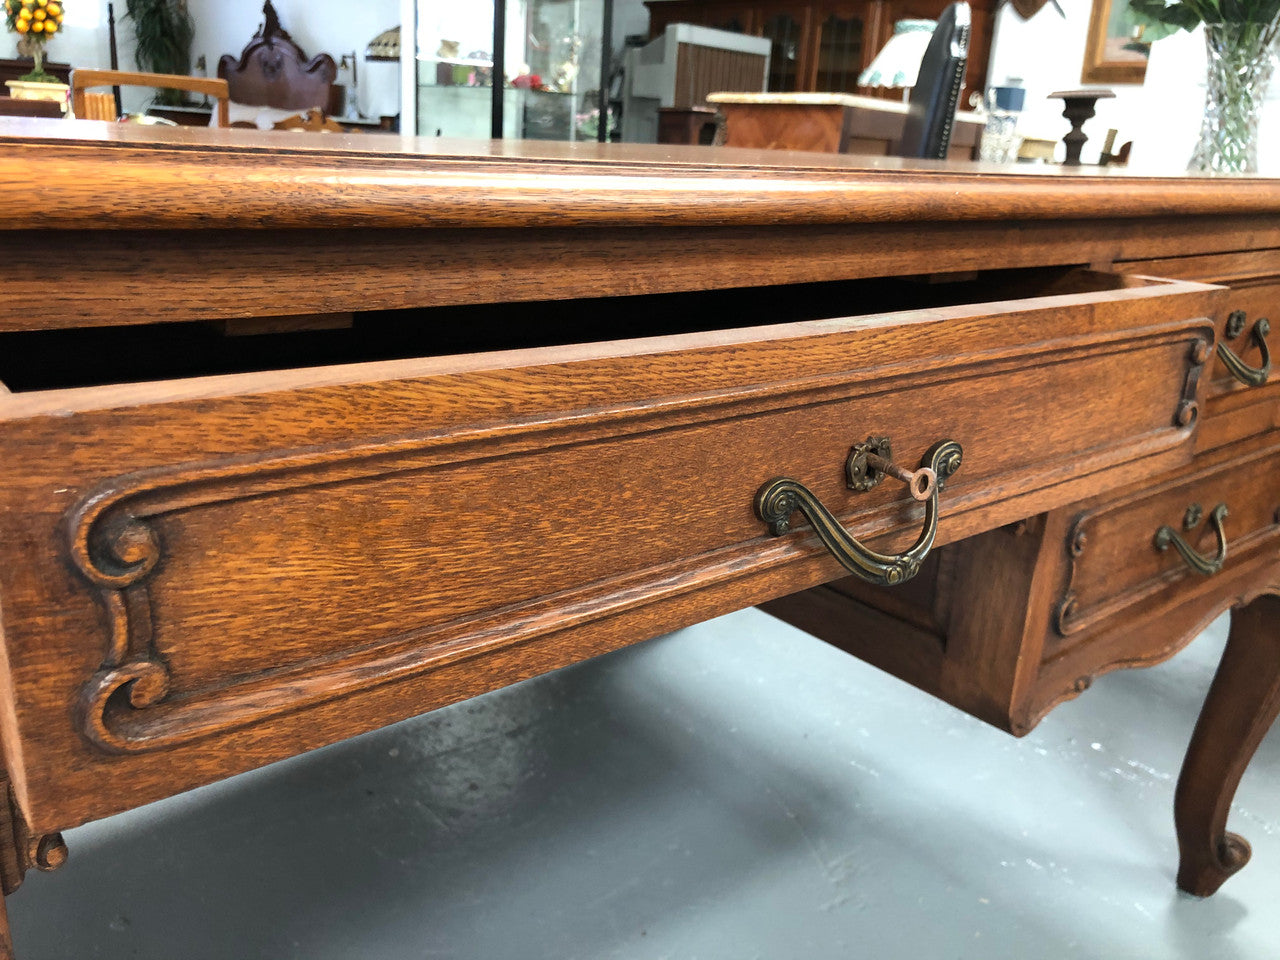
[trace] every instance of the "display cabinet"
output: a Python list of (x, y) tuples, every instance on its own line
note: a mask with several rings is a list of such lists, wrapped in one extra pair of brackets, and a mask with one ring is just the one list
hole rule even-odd
[(606, 47), (610, 4), (605, 0), (500, 0), (492, 4), (449, 4), (423, 0), (417, 4), (416, 55), (416, 129), (419, 135), (482, 138), (494, 136), (524, 139), (578, 140), (602, 138), (599, 123), (603, 51)]
[[(772, 41), (769, 92), (834, 92), (874, 94), (874, 89), (857, 87), (857, 77), (891, 36), (894, 22), (904, 19), (936, 19), (949, 0), (741, 0), (737, 2), (690, 0), (647, 0), (651, 37), (659, 34), (671, 23), (684, 22), (767, 37)], [(985, 90), (994, 9), (991, 0), (971, 0), (972, 28), (965, 90)]]

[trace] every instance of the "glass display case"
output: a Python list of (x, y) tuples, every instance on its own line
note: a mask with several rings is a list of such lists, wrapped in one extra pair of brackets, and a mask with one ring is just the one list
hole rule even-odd
[(602, 47), (607, 42), (612, 4), (606, 0), (498, 0), (493, 4), (418, 0), (416, 34), (416, 126), (418, 135), (487, 138), (498, 133), (505, 138), (565, 140), (598, 140)]

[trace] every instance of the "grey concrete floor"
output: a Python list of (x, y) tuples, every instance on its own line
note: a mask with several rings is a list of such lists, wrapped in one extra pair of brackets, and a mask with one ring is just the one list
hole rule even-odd
[(1225, 620), (1165, 666), (1105, 676), (1079, 700), (1060, 707), (1023, 741), (1010, 738), (756, 611), (744, 611), (253, 773), (68, 833), (71, 861), (55, 875), (32, 874), (9, 903), (19, 960), (130, 958), (134, 960), (515, 958), (725, 958), (1269, 958), (1280, 953), (1280, 735), (1267, 739), (1239, 791), (1231, 825), (1254, 842), (1254, 862), (1204, 902), (1176, 892), (1172, 794), (1182, 754), (1225, 636)]

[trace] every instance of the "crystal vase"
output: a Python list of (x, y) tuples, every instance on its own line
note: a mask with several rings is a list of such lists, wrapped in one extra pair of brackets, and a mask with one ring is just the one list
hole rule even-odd
[(1258, 168), (1257, 145), (1259, 116), (1274, 67), (1274, 46), (1280, 27), (1279, 18), (1266, 23), (1206, 23), (1204, 31), (1208, 59), (1206, 102), (1200, 137), (1188, 168), (1195, 172), (1255, 172)]

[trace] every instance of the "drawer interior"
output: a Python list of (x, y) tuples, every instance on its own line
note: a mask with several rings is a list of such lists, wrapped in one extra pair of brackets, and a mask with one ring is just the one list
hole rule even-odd
[(352, 313), (335, 328), (229, 335), (235, 328), (224, 322), (186, 322), (42, 331), (0, 333), (0, 380), (12, 393), (130, 382), (144, 382), (224, 374), (618, 340), (791, 322), (1104, 291), (1146, 285), (1144, 279), (1070, 268), (1044, 268), (930, 276), (818, 283), (592, 299), (556, 300)]

